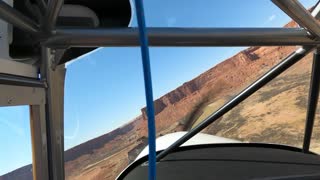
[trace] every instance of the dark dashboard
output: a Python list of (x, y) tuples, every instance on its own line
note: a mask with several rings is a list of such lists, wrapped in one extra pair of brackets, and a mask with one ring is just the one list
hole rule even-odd
[[(320, 175), (320, 156), (312, 153), (302, 153), (302, 149), (287, 146), (268, 144), (261, 144), (244, 143), (240, 144), (222, 144), (200, 145), (195, 146), (181, 147), (157, 163), (157, 179), (162, 180), (176, 180), (181, 179), (185, 180), (224, 179), (288, 179), (319, 179)], [(148, 175), (148, 166), (146, 162), (147, 156), (133, 163), (120, 175), (118, 179), (133, 180), (140, 180), (147, 179)]]

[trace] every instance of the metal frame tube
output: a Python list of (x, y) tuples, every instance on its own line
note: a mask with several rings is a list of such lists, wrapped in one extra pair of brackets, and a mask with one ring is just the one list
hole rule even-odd
[(3, 1), (0, 1), (0, 18), (18, 28), (27, 32), (35, 33), (39, 33), (39, 28), (37, 24), (32, 20), (25, 16), (21, 13), (18, 11), (14, 9)]
[(177, 148), (209, 125), (221, 117), (226, 113), (236, 106), (255, 92), (272, 80), (297, 62), (301, 59), (313, 49), (313, 47), (304, 47), (306, 48), (301, 48), (296, 51), (292, 53), (288, 56), (282, 61), (253, 83), (224, 105), (215, 112), (208, 117), (194, 128), (163, 151), (157, 156), (157, 162), (163, 158), (175, 149)]
[(311, 13), (312, 17), (315, 17), (313, 18), (318, 19), (320, 15), (319, 13), (320, 11), (320, 1), (318, 1), (313, 10)]
[[(30, 124), (33, 126), (33, 142), (40, 142), (40, 138), (35, 138), (36, 134), (41, 133), (41, 137), (46, 136), (46, 141), (42, 141), (42, 145), (46, 145), (46, 149), (42, 149), (38, 146), (33, 147), (35, 160), (37, 177), (45, 177), (49, 176), (49, 179), (56, 180), (64, 179), (63, 106), (63, 97), (65, 70), (63, 66), (57, 67), (56, 71), (51, 69), (51, 57), (50, 48), (88, 47), (111, 46), (139, 46), (138, 28), (93, 29), (57, 29), (53, 33), (59, 13), (64, 1), (62, 0), (50, 0), (45, 10), (47, 10), (42, 22), (42, 29), (49, 37), (41, 44), (49, 48), (42, 47), (42, 79), (48, 83), (48, 87), (44, 82), (38, 80), (0, 74), (0, 84), (4, 84), (37, 87), (47, 87), (46, 92), (46, 106), (31, 106), (32, 123), (44, 118), (47, 124)], [(147, 28), (150, 47), (151, 46), (259, 46), (292, 45), (310, 45), (315, 46), (320, 44), (320, 40), (314, 40), (313, 36), (320, 37), (320, 23), (315, 20), (305, 8), (295, 0), (273, 0), (276, 4), (288, 14), (304, 28), (191, 28)], [(174, 150), (236, 106), (266, 84), (297, 62), (315, 47), (306, 46), (291, 54), (281, 62), (223, 106), (189, 132), (157, 156), (158, 161)], [(41, 35), (38, 25), (30, 19), (14, 9), (2, 1), (0, 1), (0, 18), (27, 32), (35, 33)], [(309, 148), (316, 105), (315, 99), (319, 96), (319, 81), (316, 75), (320, 70), (320, 64), (317, 60), (319, 55), (316, 56), (313, 73), (306, 126), (306, 134), (304, 144), (304, 151), (308, 150)], [(41, 175), (41, 166), (39, 162), (43, 163), (47, 161), (48, 174)], [(36, 132), (34, 129), (40, 126), (46, 129)], [(37, 0), (40, 6), (44, 6), (44, 0)], [(42, 155), (35, 155), (38, 151)]]
[(47, 8), (47, 13), (44, 19), (43, 25), (43, 29), (48, 33), (52, 33), (51, 32), (54, 28), (56, 24), (57, 19), (62, 6), (64, 4), (64, 0), (49, 0)]
[(32, 154), (33, 160), (32, 167), (33, 179), (36, 180), (49, 180), (48, 158), (47, 140), (46, 135), (47, 137), (46, 126), (45, 109), (45, 105), (43, 104), (41, 105), (31, 105), (30, 108), (30, 127), (31, 131), (32, 149)]
[(42, 88), (46, 87), (46, 84), (42, 81), (35, 79), (23, 77), (19, 76), (3, 74), (0, 74), (0, 84), (12, 85), (19, 86), (37, 87), (42, 87)]
[(308, 104), (306, 121), (304, 137), (303, 146), (303, 152), (307, 152), (309, 151), (312, 134), (314, 123), (315, 115), (317, 107), (319, 95), (320, 83), (320, 75), (319, 77), (320, 69), (320, 49), (317, 49), (314, 54), (313, 61), (311, 77), (309, 93), (309, 97)]
[(307, 29), (310, 33), (318, 38), (320, 37), (320, 23), (312, 16), (310, 12), (303, 7), (301, 3), (300, 3), (296, 0), (273, 0), (271, 1), (275, 4), (288, 15), (301, 26)]
[(42, 14), (45, 14), (47, 9), (47, 2), (46, 4), (45, 0), (36, 0), (37, 3)]
[(63, 180), (65, 176), (64, 169), (64, 106), (64, 85), (66, 69), (65, 69), (64, 65), (57, 66), (54, 72), (51, 67), (52, 63), (52, 57), (51, 50), (47, 48), (42, 48), (42, 58), (43, 66), (41, 70), (41, 77), (48, 83), (48, 87), (46, 90), (46, 108), (45, 110), (46, 118), (48, 150), (48, 163), (50, 180)]
[[(302, 28), (148, 28), (149, 45), (152, 46), (258, 46), (293, 45), (316, 45), (320, 43), (320, 41), (315, 41), (310, 38), (310, 34)], [(56, 34), (52, 35), (44, 44), (46, 46), (52, 48), (83, 47), (115, 46), (139, 46), (138, 28), (112, 28), (108, 29), (60, 29), (56, 30)]]

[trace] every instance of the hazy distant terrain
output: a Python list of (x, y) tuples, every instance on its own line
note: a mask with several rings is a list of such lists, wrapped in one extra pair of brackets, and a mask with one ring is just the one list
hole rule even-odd
[[(204, 132), (247, 142), (254, 142), (277, 143), (301, 147), (305, 122), (307, 99), (312, 59), (312, 55), (309, 55), (288, 71), (273, 81), (207, 128)], [(158, 136), (172, 132), (190, 129), (200, 122), (207, 116), (222, 105), (254, 80), (280, 61), (297, 47), (251, 47), (224, 61), (155, 101), (157, 132)], [(145, 109), (142, 109), (142, 115), (125, 125), (111, 132), (72, 148), (65, 153), (66, 161), (66, 179), (80, 180), (95, 179), (114, 179), (137, 155), (147, 143), (147, 125)], [(23, 179), (21, 177), (30, 177), (32, 167), (28, 166), (2, 176), (0, 180), (15, 179)], [(312, 150), (320, 152), (320, 138), (319, 110), (317, 116), (314, 132), (314, 141), (312, 141)]]

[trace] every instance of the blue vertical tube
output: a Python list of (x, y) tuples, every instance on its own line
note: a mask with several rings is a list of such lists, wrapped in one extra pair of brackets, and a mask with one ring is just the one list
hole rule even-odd
[(149, 55), (148, 40), (146, 32), (145, 18), (142, 0), (135, 0), (135, 4), (139, 29), (139, 34), (141, 49), (142, 60), (143, 66), (143, 70), (145, 86), (146, 102), (147, 106), (148, 128), (149, 157), (149, 161), (148, 165), (149, 171), (149, 175), (148, 173), (149, 180), (156, 180), (156, 134), (155, 119), (153, 99), (152, 83), (151, 74), (150, 62)]

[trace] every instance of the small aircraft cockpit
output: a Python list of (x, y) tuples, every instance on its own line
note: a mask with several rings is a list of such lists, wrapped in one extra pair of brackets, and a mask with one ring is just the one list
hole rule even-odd
[[(175, 27), (147, 27), (143, 0), (2, 0), (0, 5), (0, 102), (2, 107), (11, 106), (29, 106), (32, 156), (32, 173), (32, 179), (41, 180), (65, 180), (65, 161), (74, 161), (74, 165), (68, 165), (69, 170), (88, 162), (84, 159), (99, 151), (102, 158), (94, 163), (83, 167), (89, 173), (92, 167), (106, 159), (105, 152), (95, 149), (89, 149), (83, 144), (66, 152), (64, 146), (64, 121), (66, 64), (101, 47), (140, 47), (146, 105), (137, 121), (133, 121), (117, 129), (116, 133), (110, 133), (99, 138), (112, 143), (106, 145), (98, 141), (86, 143), (91, 147), (107, 147), (115, 154), (120, 153), (124, 149), (113, 149), (113, 136), (140, 130), (147, 135), (140, 137), (117, 137), (124, 142), (139, 146), (139, 152), (134, 149), (125, 154), (125, 158), (131, 158), (131, 163), (125, 166), (121, 165), (123, 171), (117, 176), (118, 180), (195, 179), (265, 179), (275, 180), (312, 179), (320, 179), (320, 155), (310, 150), (310, 145), (314, 127), (320, 86), (320, 56), (319, 52), (320, 36), (320, 2), (309, 9), (296, 0), (272, 0), (273, 4), (290, 17), (297, 25), (278, 28), (246, 27), (219, 28), (215, 27), (194, 28), (190, 27), (179, 28)], [(269, 70), (263, 74), (237, 94), (221, 104), (216, 111), (208, 113), (201, 121), (194, 123), (190, 129), (181, 128), (165, 135), (157, 134), (159, 123), (156, 117), (160, 107), (165, 106), (154, 99), (151, 65), (149, 47), (249, 47), (252, 46), (288, 46), (296, 48), (288, 55), (283, 57)], [(205, 128), (216, 122), (223, 121), (222, 117), (267, 84), (313, 52), (311, 76), (309, 84), (304, 130), (302, 148), (285, 145), (262, 143), (251, 143), (204, 133)], [(25, 174), (18, 177), (8, 176), (0, 176), (1, 180), (31, 178)], [(120, 163), (115, 161), (111, 166), (104, 166), (104, 171), (115, 172), (111, 167), (118, 167)], [(85, 147), (86, 157), (77, 158), (81, 147)], [(259, 58), (256, 54), (250, 54), (251, 48), (245, 50), (253, 61)], [(111, 176), (94, 176), (94, 179), (111, 179)], [(136, 17), (137, 27), (130, 27), (133, 17)], [(165, 99), (173, 102), (171, 107), (175, 108), (175, 100)], [(139, 129), (140, 125), (146, 126), (146, 131)], [(134, 158), (129, 157), (131, 153), (139, 155)], [(229, 90), (221, 87), (221, 91)], [(256, 109), (253, 104), (251, 110)], [(173, 122), (181, 125), (185, 123)]]

